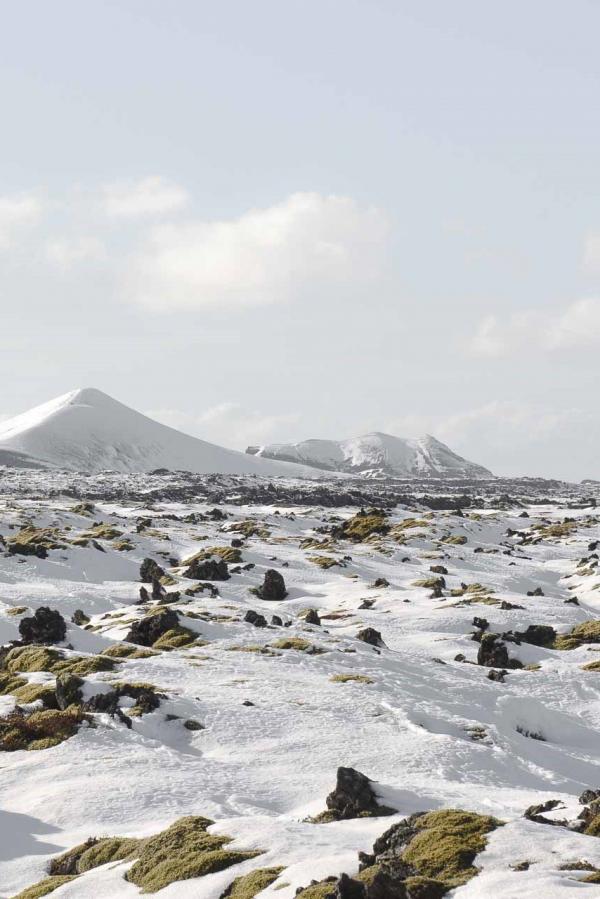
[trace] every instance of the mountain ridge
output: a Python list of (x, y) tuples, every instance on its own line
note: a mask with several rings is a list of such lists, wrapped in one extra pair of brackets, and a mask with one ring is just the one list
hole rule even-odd
[(341, 441), (318, 439), (310, 439), (296, 443), (249, 446), (246, 453), (267, 459), (300, 463), (328, 471), (360, 474), (364, 476), (431, 477), (462, 477), (485, 478), (493, 477), (492, 473), (483, 466), (466, 460), (432, 435), (427, 435), (417, 438), (401, 438), (381, 432), (376, 431)]
[(319, 477), (322, 473), (301, 465), (250, 457), (246, 454), (210, 443), (157, 422), (95, 388), (78, 388), (31, 409), (0, 424), (0, 464), (22, 467), (44, 467), (94, 473), (108, 469), (126, 473), (150, 471), (156, 469), (189, 470), (195, 473), (252, 474), (264, 476)]

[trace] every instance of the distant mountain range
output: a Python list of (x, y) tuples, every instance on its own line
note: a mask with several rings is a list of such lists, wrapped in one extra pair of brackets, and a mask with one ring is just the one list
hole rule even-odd
[(275, 444), (248, 447), (245, 452), (259, 458), (299, 463), (323, 470), (359, 474), (366, 476), (427, 477), (453, 477), (486, 478), (493, 477), (490, 471), (482, 466), (464, 459), (447, 446), (430, 435), (415, 439), (401, 438), (378, 432), (375, 432), (342, 441), (312, 439), (293, 444)]
[(294, 464), (252, 457), (240, 452), (214, 445), (159, 423), (115, 400), (97, 389), (87, 388), (70, 392), (0, 424), (0, 464), (16, 467), (53, 468), (93, 473), (108, 469), (123, 472), (145, 472), (163, 468), (201, 473), (252, 474), (267, 476), (308, 477), (322, 476), (322, 472)]
[(0, 424), (0, 466), (59, 469), (92, 473), (108, 470), (123, 472), (149, 472), (157, 469), (184, 470), (196, 473), (253, 474), (269, 477), (280, 476), (318, 478), (328, 471), (340, 475), (420, 477), (491, 477), (490, 471), (460, 457), (431, 436), (412, 440), (376, 433), (344, 441), (310, 440), (295, 444), (273, 444), (261, 447), (250, 447), (243, 453), (210, 443), (162, 424), (126, 406), (97, 389), (87, 388), (72, 391)]

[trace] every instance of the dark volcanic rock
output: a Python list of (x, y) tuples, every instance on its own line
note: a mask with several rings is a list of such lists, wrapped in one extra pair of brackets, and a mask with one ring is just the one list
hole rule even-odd
[(304, 619), (306, 623), (314, 625), (319, 626), (321, 625), (321, 621), (318, 612), (314, 609), (309, 609), (306, 614)]
[(140, 580), (144, 583), (152, 583), (154, 579), (159, 579), (164, 576), (165, 573), (163, 568), (154, 560), (150, 558), (145, 558), (140, 567)]
[(203, 560), (193, 560), (184, 573), (184, 577), (198, 580), (219, 581), (225, 581), (230, 579), (227, 563), (222, 559), (216, 557)]
[(491, 633), (484, 633), (481, 638), (477, 659), (477, 664), (484, 666), (498, 668), (509, 668), (522, 667), (521, 663), (516, 660), (510, 660), (506, 645), (497, 634)]
[(337, 771), (336, 788), (327, 796), (326, 803), (328, 810), (325, 814), (329, 820), (345, 820), (368, 816), (374, 817), (384, 815), (395, 814), (394, 810), (379, 805), (376, 795), (371, 786), (371, 780), (363, 774), (352, 768), (340, 767)]
[(280, 601), (286, 598), (287, 592), (285, 582), (283, 577), (279, 572), (274, 569), (269, 569), (265, 572), (263, 584), (255, 589), (255, 593), (264, 600), (269, 601)]
[(178, 613), (174, 610), (167, 607), (162, 607), (155, 613), (147, 616), (133, 623), (129, 632), (125, 638), (126, 641), (144, 646), (150, 646), (164, 634), (168, 631), (178, 627), (179, 621)]
[(524, 632), (515, 631), (514, 636), (523, 642), (542, 647), (548, 647), (552, 646), (557, 636), (554, 628), (546, 625), (529, 625)]
[(384, 647), (385, 645), (383, 641), (381, 633), (375, 629), (370, 627), (368, 627), (359, 631), (356, 636), (357, 639), (370, 645), (377, 647)]
[(19, 633), (24, 643), (30, 643), (49, 644), (62, 642), (65, 638), (66, 632), (66, 624), (64, 618), (59, 612), (48, 607), (39, 607), (32, 617), (23, 618), (19, 624)]
[(267, 622), (265, 618), (262, 614), (256, 612), (255, 610), (249, 609), (246, 613), (243, 620), (255, 626), (256, 627), (263, 628), (267, 626)]
[(56, 697), (59, 710), (64, 710), (69, 706), (73, 704), (80, 704), (82, 697), (82, 693), (81, 689), (83, 682), (79, 677), (69, 674), (59, 674), (56, 679)]

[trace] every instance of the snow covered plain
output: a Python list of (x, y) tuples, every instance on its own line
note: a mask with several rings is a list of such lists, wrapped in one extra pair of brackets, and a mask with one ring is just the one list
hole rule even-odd
[[(488, 633), (523, 632), (532, 624), (552, 626), (560, 634), (599, 616), (600, 576), (591, 544), (600, 539), (599, 517), (591, 504), (525, 484), (498, 503), (492, 497), (460, 514), (415, 503), (391, 509), (375, 532), (349, 535), (342, 525), (360, 511), (354, 506), (248, 502), (231, 486), (229, 499), (213, 499), (157, 500), (146, 479), (129, 476), (85, 480), (85, 491), (95, 497), (92, 508), (79, 507), (81, 487), (74, 476), (6, 472), (0, 497), (0, 530), (6, 551), (24, 527), (53, 528), (45, 535), (60, 546), (42, 558), (8, 550), (0, 556), (0, 636), (3, 643), (19, 638), (19, 622), (43, 605), (60, 611), (67, 622), (64, 656), (95, 656), (122, 644), (134, 621), (146, 617), (157, 601), (140, 604), (140, 563), (150, 557), (164, 568), (180, 624), (199, 636), (198, 644), (117, 660), (114, 671), (100, 671), (84, 677), (84, 699), (116, 682), (153, 684), (162, 696), (159, 707), (129, 721), (97, 711), (70, 738), (50, 748), (0, 754), (0, 898), (12, 897), (47, 877), (50, 859), (90, 837), (150, 837), (190, 814), (214, 820), (209, 832), (231, 836), (233, 850), (263, 852), (221, 871), (172, 883), (157, 894), (166, 899), (219, 899), (233, 879), (258, 867), (284, 869), (261, 896), (288, 899), (315, 880), (358, 870), (358, 851), (370, 852), (375, 839), (396, 822), (415, 812), (452, 808), (494, 816), (502, 821), (475, 860), (477, 875), (446, 895), (460, 899), (598, 896), (600, 886), (582, 882), (591, 870), (571, 869), (574, 862), (600, 868), (600, 840), (567, 827), (524, 819), (526, 808), (555, 798), (565, 805), (547, 816), (576, 821), (582, 790), (600, 788), (600, 671), (583, 668), (600, 657), (600, 640), (567, 650), (504, 640), (509, 656), (528, 667), (508, 670), (503, 682), (489, 679), (491, 668), (477, 664), (474, 617), (487, 619)], [(323, 811), (341, 765), (367, 774), (382, 804), (398, 810), (395, 816), (312, 823), (306, 819)], [(132, 860), (99, 865), (55, 888), (53, 898), (131, 899), (141, 891), (125, 878)], [(183, 593), (199, 581), (185, 576), (182, 562), (201, 550), (230, 546), (239, 539), (241, 562), (228, 562), (230, 579), (213, 583), (220, 595)], [(288, 598), (270, 603), (253, 594), (270, 568), (284, 576)], [(249, 609), (284, 623), (260, 628), (242, 620)], [(366, 627), (380, 631), (385, 645), (377, 648), (356, 638)], [(55, 674), (40, 671), (19, 674), (29, 682), (55, 684)], [(9, 691), (0, 697), (0, 712), (6, 716), (18, 701)], [(306, 609), (316, 609), (322, 624), (305, 623)], [(70, 620), (77, 609), (90, 619), (77, 625)], [(206, 491), (220, 494), (215, 479), (205, 479)], [(444, 577), (436, 586), (416, 583)], [(297, 648), (277, 648), (290, 638)], [(187, 729), (190, 720), (204, 729)]]

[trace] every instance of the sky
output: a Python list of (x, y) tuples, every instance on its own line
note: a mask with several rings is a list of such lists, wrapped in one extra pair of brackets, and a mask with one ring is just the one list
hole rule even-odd
[(404, 437), (430, 432), (462, 454), (499, 474), (600, 479), (599, 357), (600, 353), (600, 202), (599, 175), (600, 5), (594, 0), (507, 0), (495, 4), (472, 0), (150, 0), (23, 0), (4, 6), (0, 36), (2, 151), (0, 174), (0, 417), (10, 416), (76, 387), (94, 387), (181, 430), (232, 447), (319, 437), (341, 439), (378, 429)]

